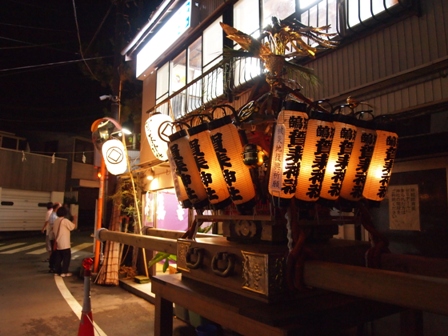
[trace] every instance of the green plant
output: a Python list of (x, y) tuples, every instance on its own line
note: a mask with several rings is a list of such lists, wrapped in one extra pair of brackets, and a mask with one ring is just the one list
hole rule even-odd
[(177, 262), (177, 257), (176, 255), (165, 252), (158, 252), (153, 258), (153, 259), (149, 261), (148, 266), (148, 268), (153, 266), (158, 263), (164, 260), (165, 260), (163, 266), (162, 271), (165, 273), (169, 266), (169, 262), (172, 261)]

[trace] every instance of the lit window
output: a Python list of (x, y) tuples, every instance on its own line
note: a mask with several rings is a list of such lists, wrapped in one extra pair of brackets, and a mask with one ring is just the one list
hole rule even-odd
[(263, 18), (262, 27), (266, 27), (267, 25), (271, 24), (271, 19), (273, 16), (279, 19), (283, 19), (288, 17), (295, 12), (295, 2), (290, 0), (263, 0)]
[(397, 4), (399, 0), (375, 0), (367, 1), (351, 0), (347, 0), (346, 4), (347, 8), (346, 7), (348, 21), (347, 22), (347, 28), (352, 27), (359, 24), (368, 19), (376, 15)]
[(259, 10), (259, 5), (258, 0), (239, 0), (234, 6), (234, 22), (233, 27), (247, 34), (251, 35), (255, 38), (259, 37), (260, 33)]

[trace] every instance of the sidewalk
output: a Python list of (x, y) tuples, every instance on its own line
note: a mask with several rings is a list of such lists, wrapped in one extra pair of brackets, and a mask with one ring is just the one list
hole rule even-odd
[[(124, 278), (119, 280), (119, 286), (123, 289), (149, 302), (154, 305), (155, 303), (155, 297), (151, 290), (151, 282), (142, 284), (138, 283), (131, 279)], [(196, 336), (197, 334), (195, 328), (189, 324), (188, 319), (188, 315), (178, 316), (181, 314), (177, 314), (172, 318), (174, 318), (173, 329), (173, 336)]]

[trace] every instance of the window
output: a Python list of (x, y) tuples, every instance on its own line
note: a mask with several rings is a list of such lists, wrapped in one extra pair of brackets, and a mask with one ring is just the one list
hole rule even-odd
[(268, 25), (272, 22), (271, 18), (276, 17), (279, 19), (283, 19), (288, 17), (295, 12), (295, 2), (290, 0), (262, 0), (263, 14), (262, 27), (266, 27)]
[[(204, 72), (211, 68), (222, 60), (223, 44), (223, 32), (220, 23), (223, 20), (221, 16), (203, 31), (203, 72)], [(214, 72), (204, 77), (203, 82), (203, 101), (207, 102), (218, 96), (223, 94), (223, 72)]]
[[(156, 95), (156, 104), (157, 104), (168, 98), (169, 94), (169, 62), (167, 62), (157, 70), (157, 74)], [(156, 109), (158, 110), (156, 111), (166, 114), (168, 114), (168, 106), (169, 105), (165, 104)]]
[[(188, 47), (188, 61), (187, 78), (188, 84), (202, 75), (202, 37), (200, 37)], [(202, 96), (202, 81), (200, 80), (188, 87), (187, 93), (187, 113), (192, 111), (201, 106)]]
[(353, 0), (347, 0), (346, 7), (347, 24), (347, 28), (355, 26), (372, 17), (373, 17), (389, 8), (394, 5), (398, 3), (398, 0), (386, 0), (376, 1), (374, 0), (370, 1), (360, 2)]
[(319, 1), (315, 0), (299, 0), (299, 12), (300, 21), (306, 25), (317, 27), (327, 25), (332, 25), (328, 33), (336, 33), (343, 36), (353, 33), (372, 26), (382, 22), (386, 19), (396, 16), (403, 12), (412, 8), (418, 2), (410, 0), (323, 0)]
[[(186, 83), (187, 68), (186, 63), (186, 49), (173, 59), (172, 64), (172, 68), (170, 76), (170, 95), (177, 91), (185, 87)], [(185, 108), (185, 92), (175, 95), (171, 101), (171, 106), (175, 119), (179, 118), (184, 114)]]
[(260, 25), (259, 10), (260, 6), (258, 0), (239, 0), (234, 6), (233, 15), (234, 13), (234, 22), (233, 27), (247, 34), (249, 34), (256, 38), (260, 36)]

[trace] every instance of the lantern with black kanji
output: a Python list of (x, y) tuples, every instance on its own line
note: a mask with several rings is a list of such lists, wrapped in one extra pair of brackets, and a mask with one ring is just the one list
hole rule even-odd
[(308, 115), (306, 111), (307, 104), (289, 101), (285, 103), (285, 107), (278, 115), (273, 137), (273, 144), (271, 153), (270, 170), (268, 186), (269, 193), (273, 196), (282, 199), (290, 199), (295, 195), (297, 186), (297, 178), (299, 173), (305, 140), (308, 120)]
[(192, 208), (192, 204), (188, 197), (188, 195), (181, 179), (180, 175), (177, 174), (176, 169), (176, 165), (170, 150), (167, 150), (167, 153), (168, 161), (170, 165), (170, 169), (174, 187), (177, 198), (179, 202), (183, 208)]
[(337, 200), (340, 194), (342, 186), (357, 134), (357, 127), (353, 124), (355, 120), (354, 117), (338, 114), (333, 117), (334, 134), (331, 147), (331, 148), (325, 170), (325, 172), (320, 193), (320, 197), (323, 199), (333, 201)]
[(376, 130), (376, 136), (377, 136), (375, 145), (366, 178), (366, 182), (363, 191), (363, 195), (366, 199), (374, 201), (381, 201), (385, 198), (391, 175), (393, 166), (396, 156), (398, 140), (398, 136), (396, 133), (384, 130)]
[(319, 199), (323, 180), (334, 134), (334, 128), (332, 120), (332, 114), (318, 111), (313, 111), (308, 122), (307, 130), (301, 164), (297, 182), (297, 187), (295, 197), (299, 200), (313, 202)]
[(231, 116), (226, 116), (221, 118), (213, 120), (209, 125), (211, 139), (215, 153), (219, 161), (221, 170), (227, 185), (232, 201), (240, 212), (246, 213), (252, 211), (255, 201), (256, 191), (251, 176), (250, 169), (243, 161), (243, 145), (237, 127), (233, 124)]
[(172, 156), (176, 169), (176, 174), (179, 175), (187, 193), (188, 197), (194, 208), (199, 209), (209, 204), (206, 191), (202, 183), (199, 171), (197, 168), (195, 160), (190, 147), (187, 131), (182, 129), (182, 130), (176, 132), (169, 136), (170, 141), (168, 146)]
[(220, 164), (213, 148), (207, 124), (204, 123), (188, 129), (190, 147), (198, 169), (210, 203), (214, 209), (221, 209), (231, 204), (231, 201), (229, 192), (221, 170)]
[(353, 202), (361, 200), (367, 173), (370, 164), (376, 139), (376, 131), (369, 127), (372, 127), (371, 122), (356, 120), (357, 130), (357, 135), (354, 143), (352, 152), (340, 193), (340, 198)]

